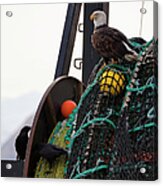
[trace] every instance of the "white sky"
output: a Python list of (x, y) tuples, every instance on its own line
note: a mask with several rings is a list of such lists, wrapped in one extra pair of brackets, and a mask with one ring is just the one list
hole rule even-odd
[[(130, 38), (135, 36), (135, 37), (139, 36), (140, 23), (141, 15), (140, 10), (142, 6), (142, 2), (140, 1), (131, 1), (129, 2), (112, 2), (110, 6), (110, 18), (109, 25), (119, 29), (128, 37)], [(143, 20), (142, 37), (147, 40), (148, 40), (152, 39), (153, 35), (153, 2), (151, 1), (145, 1), (145, 5), (144, 8), (146, 8), (147, 12), (145, 15), (144, 13)]]
[[(42, 92), (52, 82), (53, 78), (61, 39), (62, 35), (62, 30), (64, 23), (67, 5), (68, 4), (45, 4), (43, 5), (7, 5), (2, 6), (1, 11), (2, 9), (1, 16), (2, 14), (1, 23), (1, 30), (2, 46), (1, 69), (2, 73), (1, 77), (2, 85), (2, 93), (1, 91), (2, 98), (16, 97), (29, 92), (34, 91)], [(6, 17), (6, 11), (13, 11), (13, 17)]]
[[(2, 76), (1, 74), (2, 89), (1, 96), (4, 98), (16, 97), (31, 91), (37, 91), (41, 92), (46, 89), (53, 79), (62, 33), (66, 13), (67, 5), (63, 3), (61, 4), (51, 4), (29, 5), (3, 5), (1, 9), (1, 29), (1, 44), (2, 48), (1, 53), (2, 54), (1, 61), (1, 68)], [(129, 37), (138, 36), (140, 24), (140, 15), (141, 1), (135, 2), (112, 2), (110, 5), (110, 18), (109, 25), (119, 29)], [(144, 15), (143, 30), (143, 37), (148, 40), (152, 38), (153, 27), (152, 22), (153, 17), (152, 10), (152, 2), (145, 2), (145, 8), (147, 8), (147, 14)], [(78, 33), (77, 41), (75, 46), (74, 57), (81, 57), (82, 39), (82, 34)], [(13, 12), (13, 17), (6, 17), (6, 11), (11, 11)], [(81, 77), (78, 71), (73, 71), (71, 68), (71, 74)]]
[[(30, 94), (34, 92), (42, 95), (53, 80), (60, 44), (67, 7), (67, 3), (55, 4), (11, 5), (2, 5), (1, 8), (1, 97), (2, 101), (10, 99), (17, 99), (22, 96)], [(140, 20), (141, 13), (140, 15), (141, 2), (114, 2), (110, 3), (109, 25), (121, 30), (128, 37), (139, 36)], [(14, 113), (10, 113), (6, 105), (2, 105), (2, 113), (6, 114), (1, 116), (2, 118), (2, 140), (5, 140), (10, 133), (19, 126), (23, 119), (16, 121), (13, 118), (17, 115), (22, 115), (16, 112), (17, 108), (15, 106), (15, 116)], [(153, 35), (153, 14), (152, 1), (149, 1), (144, 3), (148, 13), (144, 14), (143, 27), (142, 36), (149, 41)], [(72, 59), (82, 56), (82, 34), (77, 32), (77, 42), (75, 43), (75, 47)], [(74, 69), (71, 64), (70, 74), (80, 79), (81, 79), (81, 71)], [(12, 131), (11, 131), (9, 126), (12, 123), (5, 123), (6, 119), (11, 117), (14, 127), (11, 127)], [(13, 17), (6, 17), (6, 11), (13, 11)], [(31, 108), (32, 112), (37, 107), (40, 97), (38, 96), (37, 104), (35, 106), (32, 104)], [(32, 113), (29, 109), (26, 113)], [(80, 21), (82, 23), (82, 15)], [(23, 117), (27, 116), (22, 114)], [(4, 113), (4, 108), (6, 109)]]

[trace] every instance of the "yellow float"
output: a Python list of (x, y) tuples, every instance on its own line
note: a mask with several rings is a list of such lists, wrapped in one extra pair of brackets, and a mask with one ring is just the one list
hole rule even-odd
[(117, 95), (122, 92), (120, 91), (123, 90), (125, 85), (125, 79), (124, 75), (120, 72), (115, 70), (109, 70), (111, 69), (104, 71), (105, 72), (101, 75), (100, 80), (100, 91), (103, 92), (111, 93), (113, 95)]

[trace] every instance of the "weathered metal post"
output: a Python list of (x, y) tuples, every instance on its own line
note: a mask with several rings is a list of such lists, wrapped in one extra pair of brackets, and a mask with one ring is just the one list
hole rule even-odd
[(100, 57), (93, 48), (91, 42), (91, 36), (93, 29), (93, 24), (89, 19), (90, 14), (94, 11), (97, 10), (102, 10), (106, 12), (108, 18), (109, 8), (109, 3), (85, 3), (84, 6), (84, 28), (83, 45), (83, 71), (82, 78), (84, 83), (87, 84), (87, 81), (91, 72), (93, 68), (97, 63), (99, 61)]
[(59, 54), (57, 64), (56, 70), (54, 78), (55, 79), (60, 76), (64, 75), (68, 75), (69, 69), (70, 66), (73, 49), (76, 36), (77, 27), (80, 14), (81, 6), (83, 4), (79, 3), (72, 3), (68, 4), (68, 7), (66, 19), (63, 31), (62, 41), (61, 42)]

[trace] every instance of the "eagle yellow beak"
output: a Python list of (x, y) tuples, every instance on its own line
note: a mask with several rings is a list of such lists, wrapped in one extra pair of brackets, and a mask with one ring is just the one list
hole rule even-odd
[(90, 16), (90, 20), (93, 21), (95, 17), (95, 14), (93, 12)]

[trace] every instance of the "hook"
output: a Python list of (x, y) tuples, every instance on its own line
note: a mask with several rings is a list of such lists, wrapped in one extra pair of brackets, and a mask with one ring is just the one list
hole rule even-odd
[(84, 32), (84, 24), (83, 23), (79, 23), (78, 26), (78, 31), (82, 33)]
[[(82, 58), (75, 58), (74, 61), (73, 65), (76, 69), (81, 70), (82, 66), (83, 60)], [(77, 66), (77, 62), (78, 60), (78, 64)]]

